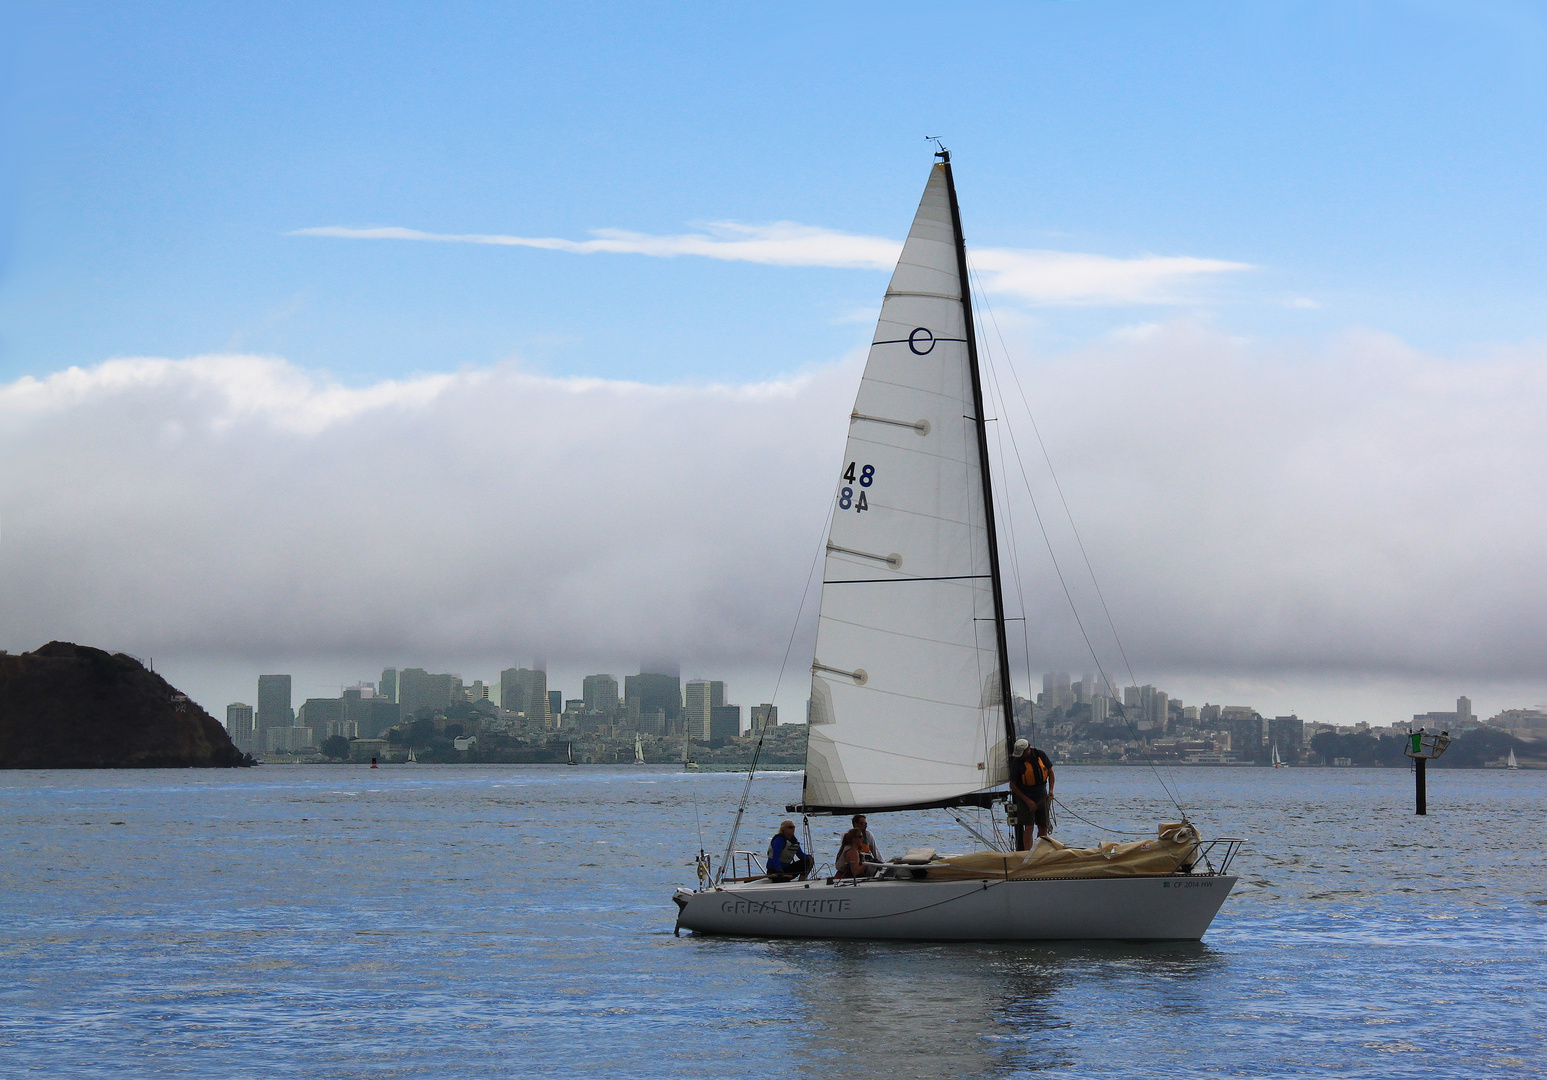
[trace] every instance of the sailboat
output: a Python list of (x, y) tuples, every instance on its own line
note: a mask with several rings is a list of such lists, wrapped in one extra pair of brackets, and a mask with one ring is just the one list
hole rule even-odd
[[(834, 495), (811, 677), (809, 730), (802, 799), (787, 810), (804, 815), (848, 815), (1003, 805), (1015, 730), (987, 432), (964, 241), (949, 154), (941, 147), (884, 299), (855, 404)], [(675, 893), (678, 932), (784, 937), (935, 940), (1200, 939), (1237, 880), (1227, 870), (1240, 842), (1230, 837), (1204, 843), (1188, 821), (1164, 823), (1154, 839), (1078, 851), (1044, 837), (1027, 850), (940, 857), (933, 849), (916, 849), (864, 879), (772, 880), (755, 867), (735, 878), (735, 843), (746, 796), (716, 876)]]
[(1281, 757), (1276, 742), (1272, 746), (1271, 763), (1274, 769), (1284, 768), (1284, 763)]
[(413, 764), (417, 764), (418, 760), (414, 748), (410, 748), (408, 754), (407, 758), (405, 763)]
[(642, 736), (636, 732), (634, 765), (642, 765), (646, 763), (642, 747)]
[(1506, 764), (1506, 768), (1512, 770), (1518, 770), (1519, 767), (1514, 750), (1510, 748)]
[(682, 761), (684, 771), (699, 771), (699, 765), (693, 760), (692, 753), (692, 742), (691, 738), (686, 738), (684, 742), (683, 758)]
[(578, 764), (574, 757), (573, 742), (571, 741), (566, 743), (567, 749), (567, 765), (574, 766)]

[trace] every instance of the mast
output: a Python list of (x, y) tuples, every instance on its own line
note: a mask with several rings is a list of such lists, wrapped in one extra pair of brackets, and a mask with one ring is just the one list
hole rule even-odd
[(945, 175), (955, 240), (966, 341), (974, 402), (991, 579), (995, 629), (1001, 680), (1001, 693), (1005, 727), (1007, 769), (1013, 753), (1016, 733), (1002, 590), (1002, 584), (985, 416), (965, 246), (957, 197), (948, 150), (942, 149), (934, 155), (941, 159)]

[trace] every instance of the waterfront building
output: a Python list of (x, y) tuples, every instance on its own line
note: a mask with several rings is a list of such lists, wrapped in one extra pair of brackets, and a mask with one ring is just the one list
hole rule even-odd
[(1299, 760), (1304, 746), (1304, 722), (1296, 715), (1292, 714), (1287, 716), (1275, 716), (1268, 721), (1268, 741), (1270, 746), (1276, 746), (1284, 762), (1294, 762)]

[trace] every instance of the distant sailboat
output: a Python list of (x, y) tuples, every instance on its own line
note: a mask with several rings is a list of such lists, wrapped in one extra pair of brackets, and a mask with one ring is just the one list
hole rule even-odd
[(692, 739), (685, 739), (683, 755), (683, 767), (684, 771), (699, 771), (699, 765), (693, 760), (692, 753)]
[(1509, 752), (1506, 764), (1506, 768), (1512, 770), (1517, 770), (1519, 766), (1513, 748), (1511, 748)]
[(414, 749), (410, 748), (407, 758), (405, 763), (412, 764), (417, 764), (418, 760)]
[(573, 749), (573, 742), (569, 742), (566, 744), (567, 748), (567, 764), (571, 766), (577, 765), (578, 763), (575, 759)]
[(639, 765), (646, 764), (642, 746), (642, 736), (636, 733), (635, 748), (635, 755), (634, 764)]
[(1276, 769), (1284, 767), (1284, 762), (1282, 761), (1276, 742), (1272, 747), (1272, 755), (1271, 759), (1272, 767)]

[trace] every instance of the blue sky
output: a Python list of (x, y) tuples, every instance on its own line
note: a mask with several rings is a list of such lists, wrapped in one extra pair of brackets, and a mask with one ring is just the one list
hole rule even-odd
[[(854, 234), (898, 238), (929, 159), (923, 135), (943, 134), (957, 157), (967, 230), (974, 244), (1130, 256), (1153, 253), (1251, 264), (1179, 305), (1235, 334), (1317, 336), (1351, 325), (1373, 327), (1441, 352), (1542, 336), (1547, 154), (1547, 22), (1539, 5), (1045, 3), (964, 6), (943, 17), (938, 5), (750, 6), (449, 5), (53, 5), (12, 8), (4, 272), (0, 282), (0, 375), (38, 374), (121, 355), (183, 356), (226, 349), (274, 354), (352, 382), (518, 357), (538, 371), (665, 381), (742, 381), (797, 371), (865, 341), (883, 271), (287, 236), (298, 228), (342, 226), (585, 239), (593, 228), (682, 235), (712, 222), (795, 222)], [(1152, 305), (1037, 306), (1037, 339), (1054, 348), (1158, 315)]]
[[(1144, 683), (1325, 719), (1391, 721), (1472, 694), (1480, 712), (1547, 699), (1547, 583), (1539, 573), (1547, 518), (1547, 199), (1547, 7), (1486, 3), (672, 5), (18, 4), (0, 14), (0, 611), (0, 648), (26, 649), (58, 636), (152, 656), (209, 706), (249, 696), (258, 670), (293, 670), (313, 694), (394, 666), (438, 666), (478, 679), (541, 654), (563, 682), (673, 651), (687, 675), (734, 679), (745, 702), (771, 693), (888, 270), (929, 170), (932, 134), (951, 147), (972, 256)], [(1022, 515), (1033, 669), (1087, 667), (1081, 636)], [(1003, 407), (1004, 428), (1035, 444), (1026, 419)], [(1080, 563), (1071, 535), (1053, 530), (1065, 567)], [(780, 703), (800, 712), (799, 678)]]

